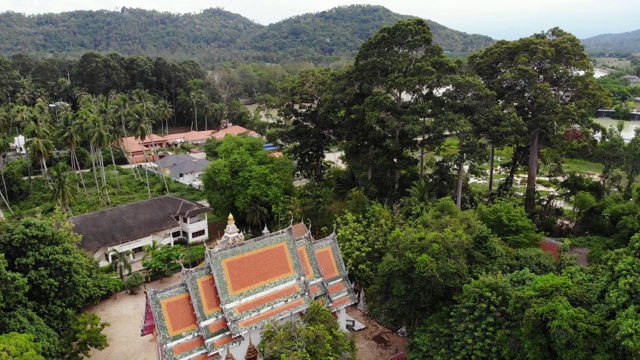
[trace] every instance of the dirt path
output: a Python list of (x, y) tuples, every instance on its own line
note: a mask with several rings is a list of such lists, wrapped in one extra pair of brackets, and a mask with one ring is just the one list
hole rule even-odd
[[(90, 356), (92, 360), (112, 360), (116, 359), (131, 360), (156, 360), (155, 340), (152, 335), (141, 337), (140, 333), (145, 305), (145, 296), (142, 290), (135, 295), (129, 295), (121, 292), (86, 310), (95, 313), (103, 320), (112, 324), (105, 328), (103, 333), (107, 335), (108, 347), (102, 351), (92, 350)], [(161, 289), (178, 283), (182, 280), (179, 272), (172, 277), (152, 282), (146, 285), (150, 289)]]
[(347, 309), (348, 314), (358, 321), (366, 325), (365, 329), (353, 333), (358, 351), (357, 355), (357, 359), (362, 360), (387, 360), (399, 352), (405, 351), (408, 339), (400, 336), (396, 333), (386, 328), (373, 319), (363, 314), (354, 307), (356, 306), (352, 306)]

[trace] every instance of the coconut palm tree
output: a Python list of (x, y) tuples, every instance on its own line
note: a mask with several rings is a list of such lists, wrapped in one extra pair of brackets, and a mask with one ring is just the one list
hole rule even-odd
[[(128, 153), (122, 141), (123, 138), (127, 137), (127, 121), (132, 115), (133, 109), (132, 102), (127, 94), (112, 92), (109, 95), (111, 98), (115, 108), (114, 117), (115, 123), (112, 124), (113, 128), (113, 140), (118, 149), (125, 155), (130, 166), (132, 164), (132, 154)], [(141, 178), (137, 167), (133, 167), (133, 172), (134, 178)]]
[(5, 155), (10, 147), (9, 143), (5, 137), (0, 137), (0, 176), (2, 180), (4, 191), (4, 195), (1, 188), (0, 191), (0, 196), (7, 207), (12, 214), (14, 214), (9, 204), (8, 199), (8, 192), (4, 175), (5, 159)]
[(109, 149), (113, 167), (114, 167), (116, 181), (118, 189), (120, 189), (120, 185), (113, 150), (114, 144), (119, 137), (120, 133), (119, 128), (117, 125), (116, 110), (114, 105), (111, 100), (111, 97), (101, 95), (98, 97), (99, 109), (104, 121), (102, 121), (108, 125), (107, 141), (106, 145)]
[(34, 115), (25, 127), (24, 131), (27, 138), (26, 145), (29, 156), (36, 161), (40, 162), (43, 176), (46, 177), (47, 173), (47, 169), (46, 162), (54, 149), (53, 142), (49, 139), (52, 139), (51, 131), (50, 118), (47, 106), (43, 99), (38, 99), (33, 113)]
[[(76, 119), (75, 115), (68, 104), (62, 104), (59, 110), (58, 121), (53, 133), (57, 140), (68, 149), (70, 157), (70, 163), (71, 167), (74, 172), (76, 179), (78, 178), (78, 172), (81, 170), (76, 151), (81, 139), (82, 128), (80, 127), (81, 122)], [(86, 196), (89, 196), (82, 176), (80, 175), (79, 177)]]
[[(27, 126), (30, 121), (32, 116), (32, 112), (31, 108), (24, 105), (16, 105), (11, 110), (11, 116), (13, 117), (16, 128), (22, 130)], [(25, 148), (23, 154), (26, 156), (27, 168), (29, 180), (30, 188), (32, 183), (31, 168), (31, 164), (28, 153)], [(17, 134), (19, 135), (20, 131), (16, 130)], [(26, 143), (22, 145), (26, 147)]]
[(52, 190), (51, 197), (53, 201), (59, 204), (63, 211), (71, 214), (70, 204), (75, 200), (78, 188), (77, 183), (74, 178), (70, 177), (68, 171), (69, 168), (64, 163), (60, 162), (53, 166), (49, 175), (53, 187)]
[[(190, 98), (193, 103), (194, 115), (195, 130), (198, 131), (197, 106), (201, 99), (202, 101), (202, 95), (200, 90), (196, 91), (194, 91), (190, 93)], [(193, 124), (192, 127), (193, 129)]]
[(164, 121), (166, 122), (166, 130), (163, 132), (166, 136), (169, 132), (169, 120), (172, 116), (174, 111), (171, 105), (164, 99), (158, 101), (156, 105), (157, 115), (161, 122)]
[(145, 252), (144, 256), (142, 257), (142, 261), (144, 261), (148, 259), (153, 259), (153, 257), (166, 245), (164, 245), (156, 240), (153, 240), (151, 244), (147, 245), (146, 244), (143, 248)]
[(111, 268), (116, 271), (121, 280), (124, 282), (124, 277), (132, 272), (132, 268), (129, 259), (133, 254), (132, 250), (121, 251), (115, 250), (117, 249), (112, 249), (110, 253), (111, 259)]
[[(155, 142), (153, 134), (153, 124), (155, 123), (155, 119), (158, 114), (157, 108), (153, 102), (152, 96), (146, 91), (138, 90), (134, 90), (133, 97), (136, 109), (135, 113), (137, 118), (133, 123), (134, 125), (132, 129), (136, 135), (140, 135), (144, 133), (149, 136), (151, 141), (153, 154), (154, 154), (154, 161), (157, 161), (157, 155)], [(169, 194), (169, 190), (165, 175), (161, 174), (162, 179), (166, 189), (166, 193)], [(138, 137), (142, 140), (146, 137)]]

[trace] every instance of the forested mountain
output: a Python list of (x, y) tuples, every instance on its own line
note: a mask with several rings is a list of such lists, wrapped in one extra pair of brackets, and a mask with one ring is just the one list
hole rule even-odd
[[(9, 56), (16, 53), (25, 53), (42, 56), (53, 55), (78, 57), (86, 51), (115, 52), (125, 55), (141, 54), (179, 59), (194, 59), (205, 65), (232, 60), (258, 60), (270, 62), (297, 61), (310, 61), (316, 63), (329, 63), (341, 57), (351, 58), (363, 42), (382, 27), (410, 17), (394, 13), (381, 6), (354, 5), (336, 8), (318, 13), (296, 16), (265, 27), (239, 15), (219, 8), (208, 9), (196, 14), (177, 14), (147, 10), (123, 8), (119, 11), (77, 11), (55, 14), (26, 15), (13, 12), (0, 13), (0, 55)], [(458, 52), (471, 52), (490, 45), (494, 41), (487, 36), (471, 35), (453, 30), (434, 22), (429, 22), (436, 43), (442, 45), (445, 51)]]
[(587, 52), (592, 53), (632, 53), (630, 54), (640, 53), (640, 29), (633, 31), (624, 33), (612, 34), (603, 34), (581, 40)]

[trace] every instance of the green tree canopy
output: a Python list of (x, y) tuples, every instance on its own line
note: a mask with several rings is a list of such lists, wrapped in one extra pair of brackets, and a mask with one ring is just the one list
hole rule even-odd
[(293, 162), (286, 157), (270, 156), (268, 152), (263, 149), (264, 140), (243, 136), (226, 136), (222, 141), (210, 140), (205, 147), (209, 155), (215, 155), (215, 159), (210, 164), (203, 176), (204, 191), (216, 215), (225, 216), (229, 213), (234, 213), (237, 217), (246, 216), (247, 223), (252, 223), (252, 209), (262, 208), (269, 212), (266, 217), (270, 218), (273, 206), (279, 204), (285, 197), (293, 193), (293, 181), (294, 167)]
[(307, 310), (303, 318), (294, 322), (285, 322), (281, 324), (268, 323), (263, 331), (261, 341), (258, 347), (263, 359), (267, 360), (296, 359), (347, 359), (352, 360), (356, 358), (356, 349), (354, 341), (349, 337), (347, 333), (341, 330), (335, 318), (325, 306), (314, 302)]
[(498, 101), (511, 105), (527, 129), (519, 134), (518, 144), (529, 147), (528, 175), (525, 208), (529, 214), (535, 209), (535, 189), (540, 147), (549, 139), (553, 140), (562, 135), (565, 129), (573, 125), (590, 126), (589, 116), (600, 106), (606, 106), (609, 102), (608, 96), (596, 82), (593, 76), (592, 66), (579, 40), (574, 36), (558, 28), (514, 41), (501, 41), (469, 57), (469, 65), (483, 80), (489, 89), (495, 91)]

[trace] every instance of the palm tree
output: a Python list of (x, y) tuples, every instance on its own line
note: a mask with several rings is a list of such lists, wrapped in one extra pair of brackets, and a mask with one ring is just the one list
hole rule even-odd
[[(15, 124), (17, 128), (24, 129), (28, 124), (32, 116), (32, 112), (30, 108), (24, 105), (18, 105), (13, 107), (11, 111), (11, 115), (14, 119)], [(30, 187), (32, 183), (31, 170), (31, 164), (28, 152), (24, 149), (23, 149), (26, 156), (28, 174)], [(21, 134), (17, 129), (17, 135)]]
[(106, 177), (104, 169), (104, 160), (102, 154), (102, 149), (109, 144), (110, 125), (105, 122), (105, 118), (100, 114), (100, 110), (97, 103), (93, 97), (89, 95), (82, 97), (81, 102), (80, 117), (82, 121), (83, 136), (85, 140), (89, 142), (94, 178), (99, 194), (100, 192), (100, 187), (97, 175), (97, 167), (100, 167), (100, 177), (108, 203), (110, 204), (110, 199), (106, 183)]
[(247, 209), (246, 218), (248, 224), (256, 226), (261, 227), (264, 222), (265, 224), (268, 217), (268, 210), (262, 204), (259, 200), (254, 198)]
[(2, 189), (0, 189), (0, 196), (11, 213), (14, 214), (9, 204), (8, 199), (8, 194), (6, 182), (4, 176), (5, 159), (5, 155), (10, 147), (8, 142), (5, 137), (0, 137), (0, 174), (2, 181), (4, 190), (4, 194), (2, 193)]
[(162, 121), (166, 121), (166, 131), (163, 132), (166, 136), (169, 132), (169, 120), (172, 116), (174, 111), (170, 104), (164, 99), (161, 100), (156, 103), (157, 116), (159, 117), (162, 125)]
[[(62, 104), (57, 118), (59, 119), (57, 126), (54, 131), (54, 137), (67, 148), (69, 152), (71, 167), (77, 179), (80, 168), (79, 159), (78, 161), (76, 150), (81, 139), (80, 136), (82, 132), (81, 125), (80, 127), (81, 122), (76, 120), (74, 113), (68, 105)], [(86, 196), (89, 196), (82, 176), (80, 175), (80, 180)]]
[[(154, 161), (157, 161), (157, 154), (154, 140), (153, 131), (154, 118), (158, 115), (157, 107), (154, 105), (152, 96), (147, 91), (135, 90), (133, 93), (133, 98), (136, 104), (138, 119), (134, 125), (134, 133), (139, 134), (143, 132), (149, 136), (151, 141), (154, 157)], [(169, 194), (168, 183), (167, 185), (165, 174), (160, 174), (164, 183), (167, 195)], [(146, 137), (139, 137), (142, 140)]]
[(30, 157), (36, 161), (40, 162), (43, 176), (47, 176), (47, 169), (46, 162), (54, 149), (51, 139), (51, 133), (49, 127), (49, 125), (43, 122), (31, 123), (25, 129), (25, 133), (29, 136), (26, 142), (27, 152)]
[(201, 93), (200, 91), (194, 91), (190, 93), (190, 98), (193, 103), (194, 112), (194, 116), (195, 130), (198, 131), (198, 130), (197, 107), (198, 103), (202, 98)]
[(130, 250), (122, 251), (115, 250), (117, 249), (112, 249), (110, 253), (111, 259), (111, 268), (116, 271), (121, 280), (124, 282), (124, 276), (131, 273), (132, 269), (131, 264), (128, 258), (134, 253)]
[[(115, 92), (111, 92), (110, 95), (115, 108), (114, 118), (115, 122), (112, 124), (114, 133), (113, 132), (114, 137), (113, 140), (117, 146), (127, 159), (129, 165), (132, 165), (132, 154), (127, 152), (121, 139), (127, 137), (127, 132), (126, 128), (128, 119), (132, 116), (133, 110), (132, 103), (129, 97), (125, 94), (119, 94)], [(141, 178), (137, 168), (134, 165), (133, 170), (134, 178)]]
[(68, 172), (68, 168), (64, 163), (60, 162), (53, 167), (50, 174), (51, 182), (53, 187), (51, 196), (52, 200), (58, 203), (64, 212), (71, 213), (70, 205), (75, 199), (78, 188), (77, 184), (74, 179), (69, 176)]
[(144, 261), (148, 259), (153, 259), (153, 257), (166, 245), (164, 245), (156, 240), (153, 240), (151, 244), (147, 245), (146, 244), (143, 248), (145, 252), (144, 256), (142, 257), (142, 261)]
[(100, 112), (107, 127), (108, 132), (107, 135), (107, 141), (106, 145), (109, 149), (113, 167), (114, 167), (115, 175), (118, 189), (120, 189), (120, 185), (113, 150), (114, 144), (116, 140), (122, 138), (118, 135), (122, 134), (117, 125), (116, 110), (111, 101), (111, 97), (107, 97), (101, 94), (98, 99), (99, 103)]

